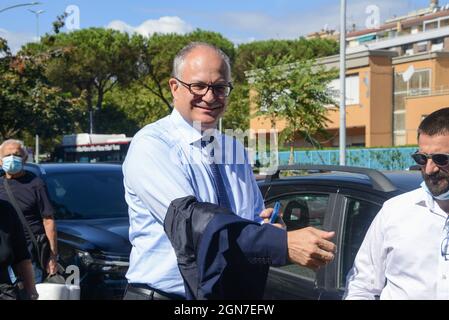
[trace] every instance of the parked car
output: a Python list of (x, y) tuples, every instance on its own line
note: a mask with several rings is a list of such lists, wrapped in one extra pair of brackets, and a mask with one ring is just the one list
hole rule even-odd
[(129, 265), (129, 255), (131, 248), (128, 236), (129, 223), (126, 203), (124, 198), (123, 176), (120, 164), (65, 164), (43, 164), (37, 165), (27, 164), (25, 169), (43, 178), (47, 185), (50, 198), (56, 212), (60, 264), (65, 268), (72, 265), (78, 266), (80, 273), (81, 299), (107, 299), (122, 298), (126, 283), (125, 274)]
[[(258, 183), (268, 207), (273, 206), (278, 199), (282, 205), (281, 209), (288, 231), (310, 226), (326, 230), (336, 230), (335, 240), (337, 247), (336, 259), (326, 267), (314, 272), (306, 268), (291, 264), (278, 268), (270, 268), (265, 295), (266, 299), (341, 299), (344, 290), (346, 274), (351, 266), (365, 234), (372, 220), (386, 200), (397, 195), (417, 188), (422, 181), (421, 174), (416, 171), (389, 172), (384, 174), (378, 171), (370, 169), (339, 166), (296, 166), (279, 167), (277, 172), (262, 179)], [(121, 298), (126, 284), (125, 274), (129, 264), (129, 254), (131, 247), (128, 238), (129, 223), (126, 203), (124, 199), (123, 175), (119, 164), (99, 164), (53, 164), (27, 165), (26, 169), (40, 176), (46, 181), (50, 197), (56, 211), (60, 257), (62, 266), (77, 265), (80, 269), (81, 299), (102, 299)]]
[[(267, 207), (272, 207), (276, 201), (280, 201), (282, 205), (283, 217), (289, 231), (310, 226), (329, 231), (336, 231), (334, 242), (337, 247), (337, 253), (333, 262), (316, 272), (306, 268), (291, 264), (278, 268), (270, 268), (265, 295), (265, 299), (341, 299), (343, 295), (347, 273), (352, 266), (355, 257), (367, 230), (376, 214), (387, 199), (408, 191), (418, 188), (422, 181), (422, 177), (419, 171), (407, 171), (382, 173), (376, 170), (355, 167), (310, 165), (279, 167), (278, 171), (259, 182)], [(287, 173), (283, 178), (281, 173)], [(299, 172), (306, 173), (299, 176)]]

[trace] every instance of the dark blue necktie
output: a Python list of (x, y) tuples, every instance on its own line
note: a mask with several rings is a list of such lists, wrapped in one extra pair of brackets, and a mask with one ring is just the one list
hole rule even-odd
[[(230, 203), (228, 197), (221, 173), (220, 174), (219, 165), (215, 163), (214, 154), (214, 148), (212, 147), (209, 155), (211, 159), (210, 167), (212, 172), (215, 184), (215, 187), (218, 198), (219, 205), (226, 208), (231, 209)], [(201, 145), (203, 148), (214, 141), (214, 137), (212, 136), (209, 141), (201, 140)]]

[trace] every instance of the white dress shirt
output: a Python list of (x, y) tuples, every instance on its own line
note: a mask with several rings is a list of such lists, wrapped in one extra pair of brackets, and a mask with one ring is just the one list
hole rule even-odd
[[(130, 283), (143, 283), (168, 293), (184, 295), (183, 281), (177, 265), (176, 255), (163, 229), (163, 223), (168, 207), (172, 200), (191, 195), (195, 196), (201, 202), (219, 203), (217, 197), (209, 161), (210, 151), (201, 147), (202, 134), (183, 119), (176, 109), (170, 115), (145, 127), (136, 134), (132, 141), (123, 166), (125, 191), (125, 198), (129, 207), (130, 230), (129, 235), (132, 246), (130, 257), (130, 264), (126, 277)], [(244, 218), (261, 222), (259, 215), (264, 207), (262, 196), (254, 178), (244, 147), (233, 138), (223, 135), (215, 130), (212, 135), (214, 135), (215, 159), (220, 158), (224, 164), (220, 169), (232, 211)]]
[(449, 262), (441, 255), (441, 246), (443, 239), (448, 236), (445, 226), (448, 222), (448, 216), (439, 206), (437, 202), (421, 188), (387, 200), (378, 214), (373, 221), (368, 231), (357, 255), (353, 267), (348, 274), (345, 295), (345, 299), (449, 299)]

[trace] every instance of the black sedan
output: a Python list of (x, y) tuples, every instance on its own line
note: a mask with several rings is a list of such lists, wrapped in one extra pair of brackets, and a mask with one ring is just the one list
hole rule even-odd
[[(267, 176), (258, 182), (267, 206), (273, 206), (276, 201), (280, 201), (284, 219), (289, 230), (312, 226), (322, 229), (336, 231), (335, 242), (337, 246), (337, 257), (332, 263), (316, 272), (293, 264), (270, 269), (265, 295), (266, 299), (341, 299), (344, 289), (346, 275), (353, 262), (365, 234), (372, 220), (386, 200), (394, 196), (417, 188), (422, 180), (420, 172), (392, 172), (383, 174), (376, 170), (336, 166), (319, 166), (314, 165), (281, 167), (275, 174)], [(55, 206), (61, 262), (64, 266), (77, 265), (80, 270), (81, 298), (86, 299), (102, 299), (121, 298), (126, 284), (125, 274), (129, 264), (129, 253), (131, 248), (128, 238), (129, 223), (126, 203), (124, 199), (123, 177), (120, 165), (104, 164), (43, 164), (38, 166), (32, 164), (26, 168), (41, 176), (46, 182), (51, 200)]]
[(387, 172), (384, 174), (376, 170), (362, 168), (337, 166), (297, 165), (299, 166), (280, 167), (278, 171), (259, 182), (267, 207), (273, 207), (275, 201), (280, 201), (282, 205), (281, 209), (288, 230), (293, 230), (310, 226), (329, 231), (337, 231), (334, 241), (337, 246), (337, 252), (336, 257), (332, 263), (316, 272), (306, 268), (291, 264), (278, 268), (271, 268), (265, 292), (265, 299), (341, 299), (343, 295), (347, 273), (351, 267), (365, 234), (373, 219), (385, 201), (394, 196), (418, 188), (422, 180), (420, 171)]
[[(124, 197), (123, 176), (120, 165), (116, 164), (42, 164), (40, 165), (27, 165), (26, 169), (42, 177), (46, 183), (50, 198), (56, 212), (60, 264), (64, 267), (77, 266), (79, 270), (81, 293), (81, 299), (106, 299), (121, 298), (126, 284), (125, 274), (129, 265), (129, 255), (131, 248), (128, 236), (129, 223), (126, 203)], [(74, 274), (72, 267), (68, 269)]]

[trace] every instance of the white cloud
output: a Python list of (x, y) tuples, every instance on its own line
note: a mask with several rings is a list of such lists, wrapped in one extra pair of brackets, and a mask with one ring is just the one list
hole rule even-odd
[(255, 37), (250, 37), (244, 38), (234, 37), (230, 39), (228, 39), (236, 45), (237, 45), (245, 43), (249, 43), (253, 42), (257, 40)]
[(1, 37), (7, 40), (9, 48), (13, 54), (20, 50), (23, 45), (30, 42), (35, 41), (35, 37), (30, 34), (13, 32), (0, 28), (0, 37)]
[[(240, 33), (244, 33), (254, 37), (259, 40), (271, 38), (274, 39), (291, 39), (300, 37), (325, 28), (338, 30), (340, 22), (340, 6), (337, 0), (332, 5), (328, 5), (301, 12), (294, 12), (279, 16), (273, 16), (268, 13), (254, 12), (226, 12), (219, 16), (220, 22)], [(405, 14), (414, 9), (408, 0), (398, 0), (394, 1), (388, 0), (355, 0), (349, 2), (347, 9), (347, 24), (348, 30), (355, 23), (357, 30), (365, 29), (365, 24), (369, 15), (365, 12), (367, 7), (371, 5), (376, 5), (380, 11), (380, 22), (383, 23), (386, 19), (390, 18), (394, 15), (400, 16)]]
[(188, 24), (178, 17), (174, 16), (166, 16), (160, 18), (157, 20), (147, 20), (140, 25), (136, 27), (131, 26), (120, 20), (115, 20), (109, 23), (106, 28), (117, 30), (123, 32), (132, 33), (136, 33), (140, 34), (144, 36), (149, 36), (155, 33), (173, 33), (184, 34), (193, 31), (193, 27)]

